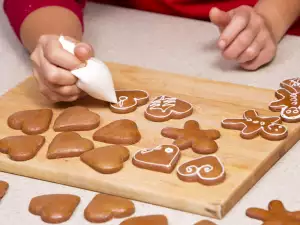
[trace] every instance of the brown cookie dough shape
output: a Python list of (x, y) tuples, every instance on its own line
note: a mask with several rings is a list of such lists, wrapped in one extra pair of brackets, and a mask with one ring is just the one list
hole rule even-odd
[(3, 198), (7, 191), (9, 187), (9, 184), (8, 183), (4, 181), (0, 181), (0, 200)]
[(192, 115), (193, 111), (193, 108), (191, 104), (185, 101), (172, 97), (163, 95), (155, 98), (149, 105), (145, 111), (144, 115), (146, 119), (147, 119), (154, 122), (162, 122), (167, 121), (171, 119), (182, 119)]
[(166, 216), (162, 215), (149, 215), (147, 216), (143, 216), (133, 217), (123, 221), (123, 222), (120, 223), (120, 225), (168, 225), (168, 221)]
[(122, 119), (113, 122), (101, 128), (100, 128), (94, 133), (93, 138), (96, 141), (102, 142), (110, 144), (131, 145), (136, 143), (140, 141), (141, 137), (141, 135), (135, 122), (127, 119)]
[(48, 130), (53, 116), (53, 113), (51, 109), (40, 109), (36, 110), (30, 110), (20, 111), (15, 113), (10, 116), (9, 117), (7, 122), (9, 127), (16, 130), (22, 130), (23, 133), (30, 135), (35, 135), (43, 133)]
[(100, 123), (100, 117), (98, 114), (91, 111), (88, 108), (79, 106), (74, 106), (64, 110), (57, 118), (55, 122), (53, 127), (54, 131), (58, 132), (67, 131), (85, 131), (92, 130), (98, 127)]
[(24, 161), (32, 159), (38, 152), (44, 144), (45, 142), (45, 137), (38, 135), (32, 135), (28, 136), (26, 135), (23, 135), (19, 136), (12, 136), (4, 138), (0, 140), (0, 152), (6, 154), (8, 154), (10, 158), (11, 159), (15, 161)]
[(135, 153), (135, 154), (132, 159), (132, 163), (136, 166), (140, 168), (151, 170), (159, 172), (170, 173), (173, 171), (178, 162), (180, 158), (180, 151), (178, 147), (174, 145), (160, 145), (153, 148), (143, 149)]
[(202, 220), (200, 221), (193, 225), (216, 225), (216, 224), (208, 220)]
[(119, 171), (123, 168), (123, 163), (128, 160), (130, 155), (129, 151), (126, 147), (118, 145), (110, 145), (112, 146), (107, 146), (94, 149), (83, 154), (82, 154), (80, 158), (82, 162), (83, 162), (95, 170), (101, 173), (106, 174), (110, 174), (115, 173)]
[(218, 145), (214, 140), (220, 138), (220, 131), (212, 129), (208, 130), (202, 130), (200, 127), (198, 122), (193, 120), (189, 120), (184, 124), (184, 128), (182, 129), (175, 128), (169, 127), (164, 128), (161, 132), (162, 136), (176, 140), (172, 143), (177, 146), (182, 150), (186, 149), (191, 147), (195, 153), (204, 154), (208, 154), (215, 153), (218, 149)]
[(85, 218), (90, 222), (95, 223), (101, 223), (109, 221), (114, 218), (123, 218), (128, 217), (134, 214), (135, 210), (135, 207), (132, 201), (122, 198), (114, 196), (102, 194), (97, 194), (85, 209), (84, 214)]
[(42, 220), (43, 221), (47, 223), (61, 223), (66, 221), (69, 220), (78, 205), (81, 199), (77, 196), (68, 194), (49, 194), (51, 195), (46, 195), (38, 196), (32, 199), (29, 205), (29, 210), (32, 214), (40, 216)]
[(299, 225), (300, 223), (300, 211), (292, 212), (287, 211), (284, 206), (282, 202), (278, 200), (274, 200), (269, 203), (268, 210), (266, 210), (258, 208), (251, 208), (247, 209), (246, 214), (249, 217), (255, 219), (260, 220), (264, 222), (264, 224), (270, 224), (295, 225)]
[(280, 85), (283, 88), (290, 91), (291, 92), (300, 92), (300, 77), (295, 78), (287, 79), (281, 82)]
[(117, 90), (116, 93), (118, 101), (118, 102), (114, 104), (110, 104), (110, 110), (115, 113), (123, 114), (132, 112), (136, 110), (138, 106), (141, 106), (146, 104), (149, 100), (149, 95), (146, 91), (140, 90)]
[(74, 132), (64, 132), (56, 135), (52, 142), (49, 145), (47, 154), (47, 158), (50, 159), (64, 158), (71, 157), (77, 157), (81, 155), (81, 154), (94, 148), (94, 146), (93, 142), (85, 138), (82, 138), (78, 133)]

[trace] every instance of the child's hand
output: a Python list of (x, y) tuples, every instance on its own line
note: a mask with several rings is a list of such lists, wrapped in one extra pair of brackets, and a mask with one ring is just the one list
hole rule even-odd
[(58, 39), (60, 37), (53, 35), (45, 35), (40, 37), (37, 46), (31, 55), (31, 59), (33, 63), (33, 74), (38, 83), (41, 93), (53, 102), (68, 102), (77, 100), (84, 93), (76, 86), (77, 78), (72, 75), (70, 71), (80, 66), (82, 62), (93, 56), (93, 51), (92, 47), (84, 43), (77, 43), (75, 50), (75, 56), (63, 49)]
[(210, 18), (213, 23), (218, 26), (221, 34), (218, 43), (218, 45), (222, 52), (223, 56), (227, 59), (236, 60), (242, 68), (249, 70), (255, 70), (271, 61), (275, 57), (277, 46), (276, 42), (266, 23), (265, 19), (256, 12), (254, 8), (247, 6), (242, 6), (227, 12), (214, 8), (210, 11)]

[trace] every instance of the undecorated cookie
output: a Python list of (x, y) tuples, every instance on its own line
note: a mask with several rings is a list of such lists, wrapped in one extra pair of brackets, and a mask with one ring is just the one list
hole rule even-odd
[(135, 153), (134, 158), (133, 156), (132, 162), (134, 165), (140, 168), (156, 171), (158, 172), (171, 173), (174, 169), (178, 162), (180, 158), (180, 151), (178, 147), (174, 145), (160, 145), (153, 148), (143, 149)]
[(53, 113), (51, 109), (41, 109), (37, 110), (30, 110), (20, 111), (15, 113), (10, 116), (9, 117), (7, 122), (9, 127), (16, 130), (22, 130), (23, 133), (30, 135), (35, 135), (43, 133), (48, 130), (53, 116)]
[(12, 136), (4, 138), (0, 140), (0, 152), (6, 154), (8, 154), (10, 158), (11, 159), (15, 161), (24, 161), (32, 159), (38, 152), (44, 144), (45, 142), (45, 137), (38, 135), (32, 135), (28, 136), (26, 135), (23, 135), (19, 136)]
[(275, 141), (285, 139), (288, 135), (288, 131), (286, 127), (282, 124), (280, 117), (272, 116), (274, 117), (269, 117), (259, 116), (255, 110), (249, 110), (245, 111), (242, 119), (236, 118), (238, 119), (226, 119), (222, 121), (222, 127), (224, 128), (237, 130), (241, 130), (240, 136), (245, 139), (252, 139), (260, 135), (262, 137), (268, 140)]
[(87, 108), (79, 106), (76, 106), (68, 108), (61, 113), (56, 120), (53, 127), (54, 131), (58, 132), (67, 131), (85, 131), (92, 130), (98, 127), (100, 123), (100, 117), (98, 114), (91, 111)]
[(200, 221), (193, 225), (216, 225), (216, 224), (208, 220), (203, 220), (201, 221)]
[(118, 120), (111, 123), (101, 128), (100, 128), (94, 133), (93, 138), (96, 141), (112, 144), (129, 145), (135, 144), (136, 143), (140, 141), (141, 137), (141, 135), (135, 122), (127, 119), (121, 119), (123, 120)]
[(49, 159), (65, 158), (70, 157), (77, 157), (81, 155), (81, 154), (94, 148), (94, 146), (93, 142), (85, 138), (82, 138), (78, 133), (72, 132), (64, 132), (56, 135), (52, 142), (50, 144), (48, 148), (47, 157)]
[(183, 129), (168, 127), (164, 128), (161, 132), (162, 136), (176, 140), (172, 143), (177, 146), (182, 150), (190, 148), (196, 153), (203, 154), (208, 154), (215, 153), (218, 149), (218, 144), (214, 141), (220, 137), (220, 131), (212, 129), (206, 130), (201, 129), (198, 122), (193, 120), (188, 120), (184, 125)]
[(9, 184), (8, 183), (4, 181), (0, 181), (0, 200), (3, 198), (7, 191), (9, 187)]
[(133, 217), (128, 219), (120, 223), (120, 225), (168, 225), (168, 221), (166, 216), (162, 215), (147, 215), (149, 216), (145, 216)]
[(135, 207), (132, 201), (122, 198), (114, 196), (102, 194), (97, 194), (85, 209), (84, 214), (85, 218), (90, 222), (95, 223), (103, 223), (109, 221), (114, 218), (123, 218), (128, 217), (134, 214), (135, 210)]
[(110, 110), (115, 113), (123, 114), (132, 112), (136, 110), (138, 106), (141, 106), (146, 104), (149, 100), (149, 95), (146, 91), (140, 90), (117, 90), (116, 93), (118, 101), (116, 104), (110, 104)]
[(40, 216), (42, 220), (43, 221), (47, 223), (61, 223), (66, 221), (69, 220), (78, 205), (80, 201), (80, 199), (78, 196), (66, 194), (52, 194), (48, 195), (44, 195), (33, 198), (30, 203), (29, 208), (30, 213)]
[(112, 146), (107, 146), (94, 149), (85, 153), (80, 156), (82, 162), (83, 162), (95, 170), (101, 173), (106, 174), (110, 174), (115, 173), (119, 171), (123, 168), (123, 163), (128, 160), (130, 155), (129, 150), (125, 147), (118, 145), (110, 145)]
[(189, 116), (193, 113), (193, 108), (191, 104), (185, 101), (178, 99), (174, 97), (166, 96), (163, 95), (155, 98), (146, 109), (144, 114), (146, 119), (147, 119), (154, 122), (162, 122), (167, 121), (171, 119), (181, 119), (185, 118)]
[(224, 181), (226, 176), (224, 166), (218, 157), (217, 157), (213, 155), (208, 155), (210, 156), (204, 156), (194, 159), (191, 160), (184, 163), (177, 168), (177, 174), (180, 180), (187, 182), (198, 182), (204, 185), (216, 185), (223, 182)]

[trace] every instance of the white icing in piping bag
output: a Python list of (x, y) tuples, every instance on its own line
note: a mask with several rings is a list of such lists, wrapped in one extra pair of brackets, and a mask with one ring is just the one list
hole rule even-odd
[[(111, 74), (107, 66), (101, 61), (95, 58), (91, 58), (87, 61), (87, 65), (84, 67), (76, 69), (71, 71), (72, 74), (78, 78), (77, 85), (80, 89), (84, 91), (91, 96), (97, 99), (106, 101), (108, 102), (117, 103), (117, 99), (112, 78)], [(60, 36), (59, 40), (65, 50), (69, 52), (74, 55), (74, 50), (76, 45), (72, 42), (67, 40), (62, 36)]]

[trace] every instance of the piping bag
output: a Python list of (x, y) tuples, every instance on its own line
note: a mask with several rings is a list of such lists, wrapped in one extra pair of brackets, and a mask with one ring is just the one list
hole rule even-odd
[[(117, 103), (117, 99), (113, 81), (111, 74), (107, 66), (101, 61), (93, 57), (86, 61), (86, 65), (84, 67), (72, 70), (71, 72), (74, 76), (78, 78), (77, 85), (78, 87), (89, 95), (97, 99), (113, 103)], [(63, 36), (59, 36), (59, 41), (64, 49), (74, 55), (75, 55), (74, 51), (76, 44), (66, 39)]]

